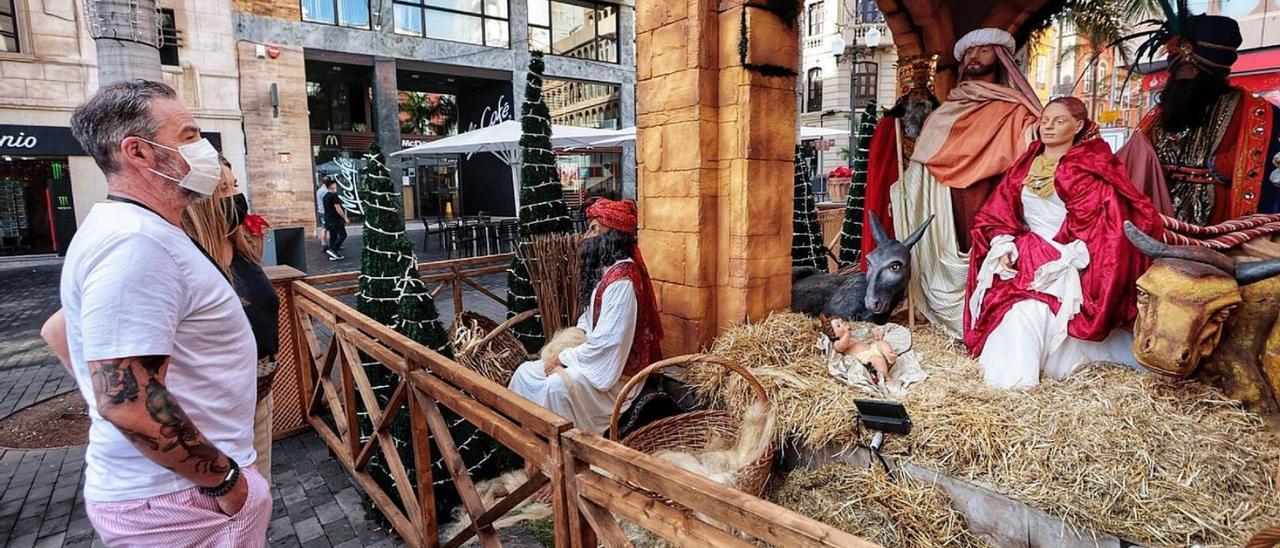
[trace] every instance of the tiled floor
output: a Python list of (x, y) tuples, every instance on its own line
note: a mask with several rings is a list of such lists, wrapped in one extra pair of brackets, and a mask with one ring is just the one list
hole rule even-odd
[[(366, 519), (361, 493), (317, 436), (309, 433), (277, 442), (273, 450), (273, 512), (269, 535), (271, 546), (403, 546), (398, 537)], [(0, 546), (100, 546), (85, 515), (82, 488), (85, 447), (42, 450), (0, 450)], [(43, 343), (38, 332), (45, 319), (59, 307), (58, 290), (61, 262), (48, 260), (0, 264), (0, 379), (0, 418), (33, 403), (73, 389), (75, 385)], [(308, 240), (308, 257), (313, 275), (359, 268), (360, 236), (354, 233), (347, 242), (348, 257), (340, 262), (324, 259), (314, 239)], [(464, 295), (464, 307), (501, 319), (503, 307), (470, 288)], [(504, 542), (516, 546), (541, 546), (524, 531), (515, 528), (504, 532)], [(505, 295), (505, 275), (499, 274), (480, 279), (482, 284), (498, 295)], [(443, 319), (453, 315), (451, 298), (437, 302)], [(441, 254), (419, 252), (419, 260), (439, 260)], [(410, 230), (410, 236), (418, 246), (422, 242), (421, 230)]]

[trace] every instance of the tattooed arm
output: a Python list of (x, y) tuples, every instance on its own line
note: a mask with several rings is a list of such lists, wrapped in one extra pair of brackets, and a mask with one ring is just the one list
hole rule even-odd
[[(122, 432), (144, 456), (203, 487), (214, 487), (222, 482), (230, 468), (229, 458), (199, 432), (164, 383), (169, 361), (167, 356), (141, 356), (130, 358), (94, 361), (88, 363), (98, 410), (101, 416)], [(239, 510), (247, 493), (245, 481), (239, 481), (234, 489), (218, 501), (224, 513), (233, 514)]]

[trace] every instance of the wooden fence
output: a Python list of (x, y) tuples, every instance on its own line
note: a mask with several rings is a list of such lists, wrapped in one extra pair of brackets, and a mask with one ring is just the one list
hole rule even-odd
[[(476, 536), (483, 547), (501, 546), (492, 523), (540, 491), (551, 493), (556, 547), (631, 546), (615, 518), (620, 518), (680, 546), (749, 546), (752, 538), (777, 546), (874, 546), (858, 538), (579, 429), (566, 420), (354, 310), (336, 297), (354, 292), (350, 283), (355, 273), (293, 279), (284, 294), (293, 332), (282, 333), (282, 344), (294, 347), (302, 414), (408, 545), (457, 547)], [(486, 508), (448, 431), (442, 407), (455, 413), (543, 471)], [(438, 284), (433, 293), (453, 287), (455, 310), (462, 310), (461, 286), (469, 286), (494, 299), (501, 300), (470, 278), (502, 271), (510, 255), (423, 264), (423, 280)], [(441, 457), (473, 524), (450, 539), (439, 539), (440, 517), (436, 514), (431, 462)], [(378, 360), (394, 374), (394, 391), (386, 405), (380, 405), (360, 362), (361, 354)], [(393, 420), (405, 412), (410, 417), (412, 460), (417, 472), (412, 482), (388, 430)], [(392, 493), (385, 490), (369, 475), (368, 465), (377, 451), (396, 482)], [(366, 413), (370, 427), (363, 432), (357, 414)]]

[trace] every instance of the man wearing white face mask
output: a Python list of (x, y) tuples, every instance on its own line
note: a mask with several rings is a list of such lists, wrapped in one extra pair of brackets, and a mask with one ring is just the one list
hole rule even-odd
[(183, 208), (213, 193), (222, 174), (218, 156), (173, 90), (164, 84), (137, 80), (105, 86), (73, 113), (71, 130), (108, 178), (108, 201), (93, 206), (69, 248), (60, 285), (71, 366), (92, 418), (86, 460), (85, 500), (89, 519), (107, 545), (148, 546), (264, 546), (271, 509), (269, 487), (254, 469), (253, 426), (257, 352), (254, 337), (234, 289), (218, 267), (180, 228)]

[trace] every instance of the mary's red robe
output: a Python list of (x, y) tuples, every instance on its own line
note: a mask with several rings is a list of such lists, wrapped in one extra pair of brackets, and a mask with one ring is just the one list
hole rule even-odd
[[(1067, 209), (1066, 218), (1054, 240), (1061, 244), (1082, 240), (1089, 251), (1090, 264), (1081, 271), (1082, 307), (1068, 324), (1068, 335), (1081, 340), (1103, 341), (1117, 328), (1130, 328), (1136, 315), (1136, 280), (1149, 267), (1150, 261), (1125, 238), (1123, 221), (1131, 221), (1146, 233), (1161, 239), (1164, 225), (1151, 202), (1128, 181), (1125, 169), (1102, 139), (1090, 139), (1073, 146), (1060, 161), (1055, 174), (1055, 190)], [(1023, 182), (1033, 161), (1044, 149), (1043, 143), (1036, 141), (1005, 175), (976, 217), (972, 234), (973, 241), (966, 294), (966, 304), (974, 292), (979, 271), (995, 236), (1012, 235), (1019, 254), (1015, 267), (1017, 273), (1010, 281), (997, 278), (984, 297), (979, 318), (972, 318), (969, 306), (965, 305), (964, 340), (973, 356), (980, 355), (988, 337), (1015, 303), (1028, 299), (1045, 302), (1056, 315), (1060, 304), (1056, 297), (1029, 289), (1037, 268), (1060, 257), (1059, 251), (1029, 229), (1023, 218), (1022, 196)]]

